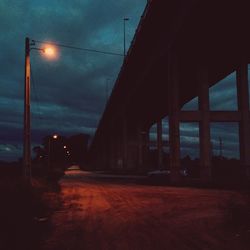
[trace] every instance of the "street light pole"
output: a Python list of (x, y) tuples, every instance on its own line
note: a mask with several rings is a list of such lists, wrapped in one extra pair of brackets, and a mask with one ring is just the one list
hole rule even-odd
[(48, 171), (50, 171), (50, 156), (51, 152), (50, 154), (51, 150), (51, 138), (49, 135), (48, 144)]
[(52, 137), (50, 136), (49, 135), (48, 144), (48, 170), (52, 169), (51, 168), (51, 150), (52, 146), (51, 142), (52, 138), (54, 140), (58, 139), (58, 135), (56, 134), (55, 133)]
[(124, 18), (123, 21), (123, 32), (124, 44), (123, 48), (124, 46), (124, 51), (123, 56), (124, 54), (124, 60), (126, 56), (126, 21), (130, 20), (128, 19), (130, 18)]
[(31, 153), (30, 132), (30, 41), (28, 37), (26, 37), (25, 42), (25, 66), (24, 87), (24, 129), (23, 150), (23, 165), (24, 177), (30, 180), (31, 176)]
[(42, 48), (30, 47), (35, 45), (35, 41), (33, 39), (31, 43), (30, 44), (30, 40), (27, 36), (25, 39), (25, 65), (24, 72), (25, 70), (24, 77), (24, 118), (23, 139), (23, 174), (26, 179), (30, 182), (31, 180), (31, 139), (30, 118), (30, 80), (31, 74), (30, 57), (30, 53), (31, 49), (41, 51), (49, 57), (51, 58), (55, 58), (55, 51), (53, 47)]

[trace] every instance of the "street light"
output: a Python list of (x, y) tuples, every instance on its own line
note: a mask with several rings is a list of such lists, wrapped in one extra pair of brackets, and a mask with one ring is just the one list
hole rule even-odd
[(53, 60), (58, 59), (59, 55), (59, 54), (56, 47), (50, 44), (48, 44), (50, 45), (46, 44), (41, 48), (43, 53), (42, 53), (44, 57), (45, 57), (50, 60)]
[[(27, 37), (25, 39), (25, 61), (24, 94), (24, 127), (23, 134), (24, 132), (23, 139), (23, 160), (24, 176), (30, 180), (31, 178), (31, 154), (30, 131), (30, 79), (31, 75), (30, 66), (30, 50), (37, 50), (41, 52), (46, 58), (51, 59), (57, 59), (59, 55), (57, 52), (57, 48), (60, 46), (61, 47), (79, 50), (110, 55), (122, 56), (122, 54), (118, 53), (104, 51), (82, 48), (63, 44), (59, 44), (48, 42), (47, 43), (39, 41), (31, 40)], [(125, 21), (129, 20), (128, 18), (124, 18), (124, 59), (126, 50), (125, 45)], [(43, 44), (41, 48), (32, 47), (37, 43)]]
[(53, 136), (53, 139), (57, 139), (58, 137), (57, 133), (56, 135), (55, 133)]
[(130, 20), (128, 19), (130, 18), (124, 18), (123, 21), (123, 31), (124, 45), (124, 51), (123, 56), (124, 54), (124, 60), (126, 56), (126, 21)]
[(58, 139), (58, 135), (56, 134), (55, 133), (52, 137), (50, 136), (49, 135), (48, 148), (48, 170), (50, 170), (50, 165), (51, 151), (51, 139), (55, 140)]
[(30, 136), (31, 138), (30, 127), (30, 79), (31, 75), (30, 64), (30, 51), (33, 50), (37, 50), (43, 52), (48, 58), (52, 58), (52, 54), (55, 55), (55, 51), (52, 47), (48, 46), (47, 46), (43, 48), (39, 48), (33, 47), (35, 45), (35, 41), (30, 41), (30, 40), (27, 36), (25, 39), (25, 61), (24, 88), (24, 127), (23, 148), (23, 159), (24, 177), (30, 180), (31, 180), (31, 143)]

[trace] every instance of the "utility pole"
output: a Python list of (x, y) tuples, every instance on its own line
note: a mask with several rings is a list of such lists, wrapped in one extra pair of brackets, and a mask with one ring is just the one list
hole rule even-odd
[(51, 155), (51, 136), (49, 136), (48, 139), (48, 171), (50, 171), (50, 165), (51, 157), (50, 159)]
[(24, 108), (23, 141), (23, 174), (26, 179), (30, 182), (31, 180), (31, 136), (30, 115), (30, 82), (31, 74), (30, 57), (30, 53), (31, 49), (41, 51), (47, 55), (47, 56), (52, 58), (55, 54), (53, 48), (49, 47), (45, 48), (38, 48), (34, 47), (35, 43), (34, 39), (30, 44), (30, 40), (27, 36), (25, 39), (25, 53), (24, 84)]
[(52, 59), (55, 58), (56, 52), (55, 54), (55, 50), (53, 47), (41, 48), (34, 47), (35, 43), (34, 39), (30, 44), (30, 40), (27, 36), (25, 39), (25, 52), (24, 85), (24, 108), (23, 141), (23, 174), (26, 179), (30, 182), (31, 182), (31, 136), (30, 115), (30, 79), (31, 75), (30, 56), (30, 52), (32, 49), (35, 50), (42, 51), (47, 57)]
[(213, 152), (214, 148), (213, 150), (214, 145), (212, 141), (211, 140), (210, 147), (211, 147), (210, 154), (212, 160), (214, 156), (214, 150)]
[(124, 18), (123, 21), (123, 31), (124, 35), (123, 33), (124, 42), (124, 46), (122, 47), (124, 47), (124, 51), (123, 56), (124, 54), (124, 60), (126, 56), (126, 21), (130, 20), (128, 19), (130, 18)]
[[(51, 157), (52, 147), (53, 149), (52, 145), (52, 143), (53, 145), (52, 140), (54, 140), (58, 139), (58, 135), (56, 134), (52, 135), (54, 136), (49, 136), (48, 139), (48, 170), (52, 169), (51, 168), (51, 164), (52, 166), (51, 161)], [(65, 148), (66, 150), (66, 145)]]
[(30, 41), (28, 37), (26, 37), (25, 42), (25, 66), (24, 87), (24, 127), (23, 148), (23, 173), (25, 178), (27, 178), (30, 182), (31, 176), (31, 153), (30, 132)]
[(223, 155), (223, 144), (222, 139), (223, 138), (219, 137), (219, 145), (220, 155), (220, 159), (222, 159)]
[(163, 164), (163, 150), (162, 133), (162, 119), (160, 119), (157, 123), (157, 144), (158, 160), (158, 168), (161, 169)]

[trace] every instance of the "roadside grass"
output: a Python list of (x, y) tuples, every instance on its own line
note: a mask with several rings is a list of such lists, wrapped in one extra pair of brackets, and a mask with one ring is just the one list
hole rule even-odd
[[(18, 177), (6, 177), (0, 179), (0, 199), (1, 203), (0, 208), (0, 249), (7, 250), (23, 249), (28, 250), (38, 250), (43, 239), (50, 229), (50, 224), (48, 218), (50, 214), (53, 210), (50, 203), (45, 199), (53, 199), (48, 195), (56, 191), (55, 186), (57, 185), (51, 186), (47, 181), (40, 179), (32, 179), (32, 186), (31, 186), (24, 182), (22, 178)], [(56, 195), (52, 198), (55, 200), (53, 204), (55, 205), (56, 201)]]
[(226, 205), (226, 213), (225, 213), (227, 220), (226, 219), (228, 226), (229, 226), (235, 230), (240, 231), (245, 229), (249, 229), (250, 231), (250, 203), (249, 199), (246, 203), (246, 201), (242, 202), (237, 202), (233, 199), (229, 199)]
[(226, 203), (224, 205), (224, 225), (227, 231), (231, 233), (231, 238), (230, 240), (232, 245), (232, 249), (237, 249), (233, 247), (235, 242), (237, 245), (242, 247), (239, 249), (249, 249), (250, 243), (250, 193), (242, 193), (242, 200), (236, 199), (234, 197), (230, 197)]

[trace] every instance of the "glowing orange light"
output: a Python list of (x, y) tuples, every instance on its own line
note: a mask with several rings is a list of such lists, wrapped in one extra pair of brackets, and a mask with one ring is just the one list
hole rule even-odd
[(46, 48), (45, 49), (45, 54), (47, 54), (49, 56), (53, 56), (55, 53), (54, 49), (50, 47)]
[(46, 45), (43, 49), (43, 53), (46, 58), (51, 59), (57, 59), (58, 57), (58, 52), (56, 47), (51, 45)]

